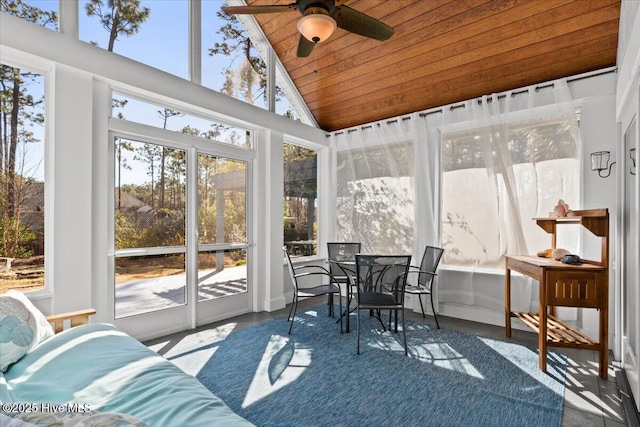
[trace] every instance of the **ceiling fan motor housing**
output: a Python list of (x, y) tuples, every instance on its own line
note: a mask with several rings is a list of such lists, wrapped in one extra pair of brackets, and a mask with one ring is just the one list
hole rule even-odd
[(334, 0), (297, 0), (297, 9), (302, 15), (311, 14), (327, 14), (331, 16), (335, 11), (335, 4)]

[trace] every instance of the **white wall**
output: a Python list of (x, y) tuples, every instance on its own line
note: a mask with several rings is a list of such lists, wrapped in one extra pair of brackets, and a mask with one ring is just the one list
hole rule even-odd
[[(633, 0), (623, 0), (621, 11), (618, 56), (619, 79), (617, 83), (616, 114), (617, 120), (627, 126), (631, 117), (638, 114), (640, 107), (638, 100), (640, 89), (640, 3)], [(629, 165), (627, 161), (629, 155), (625, 151), (623, 135), (624, 129), (621, 129), (615, 150), (620, 154), (623, 168), (619, 180), (617, 195), (617, 204), (621, 213), (626, 211), (635, 212), (635, 218), (630, 216), (637, 224), (640, 198), (640, 179), (637, 174), (634, 178), (626, 175)], [(626, 376), (629, 380), (632, 396), (636, 405), (636, 411), (640, 405), (640, 366), (636, 360), (634, 365), (633, 359), (624, 347), (622, 341), (622, 329), (624, 310), (627, 306), (636, 307), (637, 314), (637, 302), (632, 301), (623, 305), (620, 290), (616, 296), (617, 309), (616, 326), (618, 331), (616, 345), (613, 349), (615, 358), (623, 361)], [(632, 263), (637, 266), (640, 249), (640, 237), (636, 232), (636, 236), (625, 236), (629, 241), (627, 247), (628, 253), (621, 243), (616, 248), (619, 254), (623, 254), (620, 264), (620, 270), (616, 278), (619, 282), (625, 269), (625, 263)], [(633, 276), (625, 278), (624, 286), (635, 286), (637, 297), (640, 284), (640, 269), (636, 268), (626, 269)], [(623, 183), (635, 178), (635, 205), (630, 205), (623, 190)], [(623, 230), (621, 226), (617, 234), (622, 237)], [(637, 341), (634, 351), (637, 358), (638, 350)]]

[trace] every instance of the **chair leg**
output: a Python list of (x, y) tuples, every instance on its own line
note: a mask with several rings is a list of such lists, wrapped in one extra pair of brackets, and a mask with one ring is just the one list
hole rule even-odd
[(436, 322), (437, 328), (438, 329), (440, 329), (437, 317), (434, 306), (433, 299), (433, 292), (430, 293), (431, 300), (431, 304), (434, 317)]
[(404, 307), (402, 310), (402, 318), (403, 328), (402, 326), (403, 331), (404, 349), (405, 350), (404, 353), (406, 357), (408, 354), (407, 342), (406, 337), (406, 327), (405, 318)]
[(358, 308), (356, 311), (357, 336), (357, 354), (360, 354), (360, 311)]
[(293, 314), (290, 321), (290, 327), (288, 333), (289, 334), (291, 334), (292, 327), (294, 323), (296, 311), (297, 311), (297, 305), (298, 301), (297, 296), (294, 300), (292, 308), (293, 310)]
[(342, 299), (340, 293), (341, 292), (338, 292), (339, 302), (339, 312), (340, 330), (342, 334), (343, 332), (343, 327), (342, 312), (343, 314), (342, 305)]
[(290, 321), (291, 319), (291, 315), (293, 311), (293, 308), (296, 300), (296, 296), (294, 293), (294, 297), (292, 303), (290, 307), (290, 309), (287, 320)]
[(417, 294), (419, 299), (420, 304), (423, 317), (424, 318), (426, 318), (424, 309), (421, 296), (423, 295), (421, 294)]

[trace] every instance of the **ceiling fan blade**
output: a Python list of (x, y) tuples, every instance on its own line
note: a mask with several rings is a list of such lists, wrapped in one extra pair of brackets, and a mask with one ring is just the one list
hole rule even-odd
[(316, 44), (306, 39), (304, 36), (300, 35), (300, 38), (297, 51), (297, 56), (300, 57), (308, 57), (312, 51)]
[(221, 9), (226, 13), (231, 15), (242, 14), (251, 14), (274, 13), (278, 13), (291, 11), (296, 9), (297, 3), (292, 3), (287, 5), (276, 5), (268, 6), (270, 5), (260, 6), (223, 6)]
[(336, 22), (338, 27), (342, 28), (350, 32), (367, 37), (383, 41), (389, 39), (394, 33), (393, 28), (363, 13), (345, 6), (338, 6), (332, 17)]

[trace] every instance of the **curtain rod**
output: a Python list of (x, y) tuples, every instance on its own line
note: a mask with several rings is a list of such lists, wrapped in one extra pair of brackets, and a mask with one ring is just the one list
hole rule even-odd
[[(608, 68), (584, 73), (566, 78), (567, 83), (577, 81), (584, 79), (617, 71), (616, 65)], [(419, 113), (419, 117), (423, 118), (432, 114), (442, 113), (447, 107), (452, 111), (458, 108), (465, 108), (465, 104), (468, 100), (463, 102), (441, 107), (437, 107), (431, 110), (427, 110)], [(346, 130), (347, 134), (361, 130), (365, 130), (373, 127), (374, 125), (381, 126), (381, 121), (373, 124), (365, 125)], [(543, 89), (554, 86), (554, 82), (546, 82), (535, 86), (535, 92), (538, 92)], [(528, 93), (530, 89), (516, 89), (511, 92), (511, 96), (514, 97), (520, 94)], [(337, 135), (344, 134), (346, 131), (339, 131), (331, 133), (327, 133), (326, 136), (328, 138), (332, 135)], [(497, 100), (507, 98), (507, 94), (503, 92), (497, 95)], [(386, 120), (386, 124), (391, 124), (399, 121), (398, 119)], [(470, 100), (475, 100), (478, 104), (482, 104), (482, 97)], [(411, 116), (406, 116), (401, 119), (402, 121), (411, 120)], [(487, 101), (492, 103), (492, 98), (488, 98)]]
[[(346, 129), (346, 133), (349, 134), (360, 130), (364, 130), (372, 128), (375, 126), (380, 127), (382, 126), (382, 122), (379, 122), (352, 128), (347, 130)], [(406, 116), (399, 119), (397, 118), (388, 120), (385, 122), (388, 126), (393, 123), (397, 123), (400, 119), (402, 121), (411, 120), (411, 116)], [(338, 131), (331, 134), (326, 134), (327, 138), (333, 135), (337, 135), (344, 134), (345, 131)]]
[[(596, 76), (611, 73), (617, 71), (617, 66), (584, 73), (565, 78), (568, 83), (577, 81)], [(446, 106), (442, 107), (438, 107), (433, 110), (424, 111), (419, 114), (419, 117), (425, 117), (431, 114), (439, 113), (443, 112)], [(537, 92), (542, 89), (555, 86), (553, 82), (540, 83), (535, 87), (535, 91)], [(519, 94), (528, 92), (528, 89), (517, 89), (511, 92), (511, 96), (514, 97)], [(463, 101), (465, 102), (448, 106), (450, 107), (450, 111), (459, 108), (465, 108), (464, 103), (468, 101)], [(506, 97), (506, 93), (500, 93), (497, 99), (502, 99)], [(476, 98), (477, 102), (481, 104), (483, 100)], [(490, 98), (488, 102), (492, 102)]]

